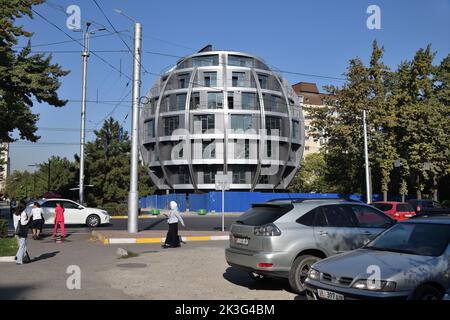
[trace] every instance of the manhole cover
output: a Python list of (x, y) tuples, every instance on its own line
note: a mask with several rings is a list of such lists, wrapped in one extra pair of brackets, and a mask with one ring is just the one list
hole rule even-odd
[(148, 265), (147, 264), (141, 263), (122, 263), (124, 264), (120, 264), (116, 265), (119, 267), (126, 268), (144, 268)]

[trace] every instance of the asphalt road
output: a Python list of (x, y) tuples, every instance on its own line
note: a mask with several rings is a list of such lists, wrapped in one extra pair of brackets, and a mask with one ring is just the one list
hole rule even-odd
[[(206, 231), (221, 231), (222, 219), (220, 213), (216, 216), (184, 216), (183, 218), (186, 226), (184, 229), (181, 225), (179, 230)], [(96, 229), (107, 230), (127, 230), (128, 219), (112, 219), (110, 224), (101, 226), (98, 228), (89, 228), (84, 225), (66, 225), (66, 229), (69, 233), (76, 234), (90, 234), (92, 230)], [(166, 219), (162, 218), (147, 218), (145, 219), (139, 219), (138, 227), (139, 231), (148, 230), (168, 230)], [(225, 230), (229, 230), (230, 226), (237, 218), (237, 216), (225, 216)], [(44, 225), (44, 233), (49, 233), (53, 227), (53, 225)], [(8, 212), (5, 206), (2, 209), (3, 216), (6, 217)], [(10, 230), (13, 231), (12, 223), (10, 220)]]

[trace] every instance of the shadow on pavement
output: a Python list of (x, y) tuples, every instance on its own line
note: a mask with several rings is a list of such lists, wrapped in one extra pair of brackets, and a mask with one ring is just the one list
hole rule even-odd
[(223, 275), (224, 279), (234, 284), (239, 286), (246, 287), (251, 290), (284, 290), (290, 292), (292, 292), (289, 284), (287, 279), (267, 279), (255, 280), (251, 279), (248, 273), (228, 267)]
[(45, 253), (40, 255), (40, 256), (32, 258), (29, 263), (38, 262), (36, 261), (44, 260), (55, 257), (61, 251), (55, 251), (53, 252)]
[(167, 220), (168, 219), (161, 218), (163, 219), (156, 220), (158, 221), (153, 222), (146, 227), (139, 231), (141, 231), (150, 230), (156, 226)]
[(24, 293), (32, 289), (31, 287), (27, 286), (21, 286), (17, 285), (19, 286), (0, 286), (0, 300), (20, 300), (25, 299)]

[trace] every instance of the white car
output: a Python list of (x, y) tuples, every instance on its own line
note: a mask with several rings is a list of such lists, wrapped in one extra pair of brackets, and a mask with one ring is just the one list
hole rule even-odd
[[(69, 199), (42, 199), (37, 201), (43, 210), (44, 214), (45, 224), (54, 224), (56, 203), (61, 203), (64, 208), (64, 224), (84, 224), (90, 227), (97, 227), (103, 224), (109, 223), (110, 217), (107, 211), (100, 209), (86, 207)], [(27, 212), (31, 213), (33, 202), (27, 208)]]

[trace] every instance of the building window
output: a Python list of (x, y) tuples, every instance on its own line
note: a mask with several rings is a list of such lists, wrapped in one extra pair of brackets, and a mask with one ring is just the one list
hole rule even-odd
[(310, 150), (310, 146), (305, 146), (305, 151), (309, 151)]
[[(270, 116), (266, 116), (266, 124), (267, 134), (270, 135), (281, 135), (281, 119), (280, 117)], [(278, 132), (274, 131), (277, 130), (278, 130)]]
[(217, 86), (217, 72), (204, 72), (204, 86), (206, 87)]
[(203, 180), (205, 184), (215, 184), (215, 179), (216, 171), (208, 170), (204, 172), (203, 176)]
[(178, 74), (178, 88), (182, 89), (183, 88), (188, 88), (189, 86), (190, 74), (188, 73), (184, 73), (182, 74)]
[(231, 127), (232, 131), (245, 131), (252, 128), (252, 116), (250, 115), (236, 115), (232, 114), (231, 117)]
[(261, 175), (259, 179), (259, 184), (269, 184), (269, 176), (267, 175)]
[(228, 103), (228, 109), (234, 109), (234, 96), (233, 92), (229, 92), (227, 97)]
[(258, 78), (261, 89), (268, 89), (268, 77), (267, 75), (259, 74), (258, 73)]
[(255, 93), (242, 93), (241, 98), (241, 103), (242, 109), (247, 110), (253, 110), (257, 109), (257, 97)]
[(293, 120), (292, 121), (292, 138), (296, 140), (299, 138), (299, 121)]
[(249, 159), (250, 155), (250, 141), (246, 139), (244, 143), (244, 157), (245, 159)]
[(145, 123), (146, 127), (146, 135), (148, 138), (152, 138), (155, 137), (154, 130), (154, 120), (152, 119)]
[(266, 154), (267, 152), (267, 157), (270, 158), (272, 157), (272, 142), (271, 140), (267, 140), (267, 150)]
[(287, 109), (285, 107), (285, 103), (282, 98), (276, 95), (271, 95), (263, 93), (264, 107), (265, 111), (279, 112), (283, 112)]
[(223, 93), (219, 92), (208, 92), (208, 109), (218, 109), (223, 108)]
[[(203, 141), (202, 144), (202, 155), (203, 159), (209, 159), (216, 158), (215, 142)], [(209, 148), (208, 149), (208, 150), (205, 149)]]
[(199, 92), (195, 92), (191, 94), (190, 103), (190, 109), (194, 109), (193, 110), (201, 108), (200, 107), (200, 97)]
[(228, 65), (233, 66), (249, 67), (250, 68), (255, 67), (255, 60), (252, 58), (242, 56), (234, 55), (228, 55)]
[(232, 87), (245, 87), (245, 72), (232, 72)]
[(185, 109), (186, 99), (186, 94), (178, 94), (176, 95), (177, 103), (177, 110), (183, 110)]
[(183, 166), (179, 166), (178, 169), (178, 183), (181, 184), (189, 184), (190, 182), (189, 175), (187, 171), (187, 168)]
[(195, 128), (195, 123), (201, 123), (201, 129), (202, 133), (204, 133), (208, 130), (211, 130), (215, 128), (215, 116), (213, 115), (195, 115), (194, 118), (194, 126)]
[(187, 61), (192, 67), (211, 66), (217, 66), (219, 61), (219, 59), (218, 55), (207, 55), (203, 56), (200, 56), (194, 57)]
[(242, 170), (235, 169), (237, 170), (233, 170), (232, 179), (232, 183), (237, 184), (245, 184), (246, 182), (246, 171)]
[(174, 116), (170, 117), (164, 117), (164, 135), (167, 136), (171, 136), (173, 132), (174, 131), (179, 128), (179, 117), (177, 116)]

